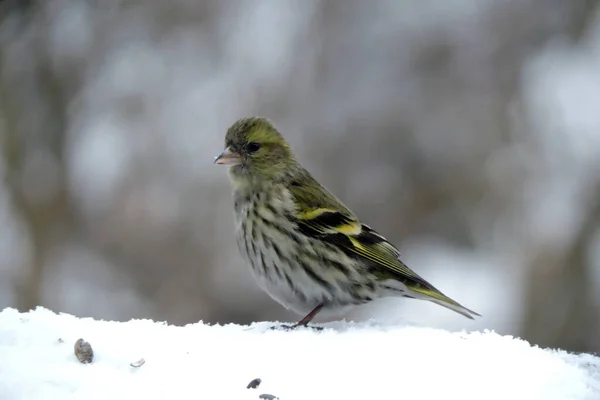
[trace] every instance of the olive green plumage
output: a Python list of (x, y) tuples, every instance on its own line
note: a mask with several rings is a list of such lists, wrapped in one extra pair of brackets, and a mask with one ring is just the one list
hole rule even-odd
[(249, 262), (252, 273), (260, 287), (282, 305), (306, 317), (295, 326), (306, 325), (318, 312), (336, 314), (347, 307), (365, 303), (382, 297), (397, 296), (428, 300), (448, 308), (469, 318), (480, 315), (449, 298), (405, 265), (400, 259), (400, 252), (381, 235), (363, 223), (338, 199), (317, 181), (298, 163), (289, 145), (277, 130), (266, 118), (252, 117), (238, 120), (228, 129), (225, 140), (225, 150), (214, 162), (229, 166), (229, 175), (233, 189), (237, 243), (242, 256)]

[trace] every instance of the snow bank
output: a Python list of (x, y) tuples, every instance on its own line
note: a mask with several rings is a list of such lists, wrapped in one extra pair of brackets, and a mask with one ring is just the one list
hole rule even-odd
[[(266, 330), (273, 323), (257, 323), (250, 326), (229, 325), (211, 326), (200, 323), (179, 327), (146, 320), (111, 322), (54, 313), (41, 307), (27, 314), (8, 308), (0, 312), (0, 400), (43, 399), (258, 399), (261, 394), (271, 394), (283, 400), (348, 399), (524, 399), (531, 400), (600, 399), (600, 359), (591, 355), (578, 355), (533, 347), (525, 341), (488, 332), (456, 333), (427, 328), (406, 326), (378, 326), (371, 323), (326, 323), (322, 332), (304, 330), (288, 332)], [(73, 346), (80, 337), (91, 343), (95, 357), (91, 364), (81, 364), (74, 355)], [(255, 389), (247, 389), (248, 382), (259, 377), (263, 382)], [(143, 358), (146, 362), (138, 368), (129, 365)]]

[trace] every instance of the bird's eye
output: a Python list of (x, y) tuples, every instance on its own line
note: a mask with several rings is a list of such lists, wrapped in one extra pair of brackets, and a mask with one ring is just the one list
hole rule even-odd
[(256, 142), (249, 142), (246, 148), (249, 153), (253, 153), (259, 150), (260, 148), (260, 144)]

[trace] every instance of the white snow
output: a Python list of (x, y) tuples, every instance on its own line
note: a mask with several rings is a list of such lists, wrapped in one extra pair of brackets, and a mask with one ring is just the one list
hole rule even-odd
[[(600, 358), (585, 354), (577, 355), (534, 347), (522, 340), (489, 332), (453, 332), (413, 326), (385, 326), (366, 323), (340, 322), (325, 324), (322, 332), (303, 330), (288, 332), (266, 330), (274, 323), (262, 322), (249, 326), (231, 325), (219, 326), (200, 323), (179, 327), (146, 320), (123, 322), (102, 321), (54, 313), (42, 307), (25, 314), (7, 307), (0, 314), (0, 400), (105, 399), (258, 399), (261, 394), (272, 394), (283, 400), (315, 399), (528, 399), (600, 399)], [(92, 364), (80, 364), (73, 352), (73, 345), (79, 337), (91, 343), (95, 356)], [(263, 381), (257, 389), (246, 389), (247, 384), (257, 377)], [(143, 358), (146, 362), (138, 369), (129, 365)]]

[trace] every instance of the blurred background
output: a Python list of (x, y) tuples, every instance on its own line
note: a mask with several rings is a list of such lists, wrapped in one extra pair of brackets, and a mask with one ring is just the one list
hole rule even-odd
[(365, 221), (399, 246), (408, 264), (450, 296), (484, 316), (473, 322), (433, 304), (403, 299), (389, 299), (357, 309), (345, 318), (383, 323), (407, 323), (457, 330), (487, 329), (524, 338), (538, 345), (597, 353), (600, 346), (600, 0), (351, 0), (334, 2), (322, 0), (169, 0), (4, 0), (0, 5), (0, 305), (25, 311), (39, 305), (80, 316), (124, 321), (134, 318), (150, 318), (180, 325), (197, 322), (246, 324), (258, 320), (297, 320), (255, 286), (234, 242), (231, 192), (224, 168), (213, 165), (213, 158), (222, 150), (225, 131), (240, 116), (268, 116), (291, 142), (301, 162)]

